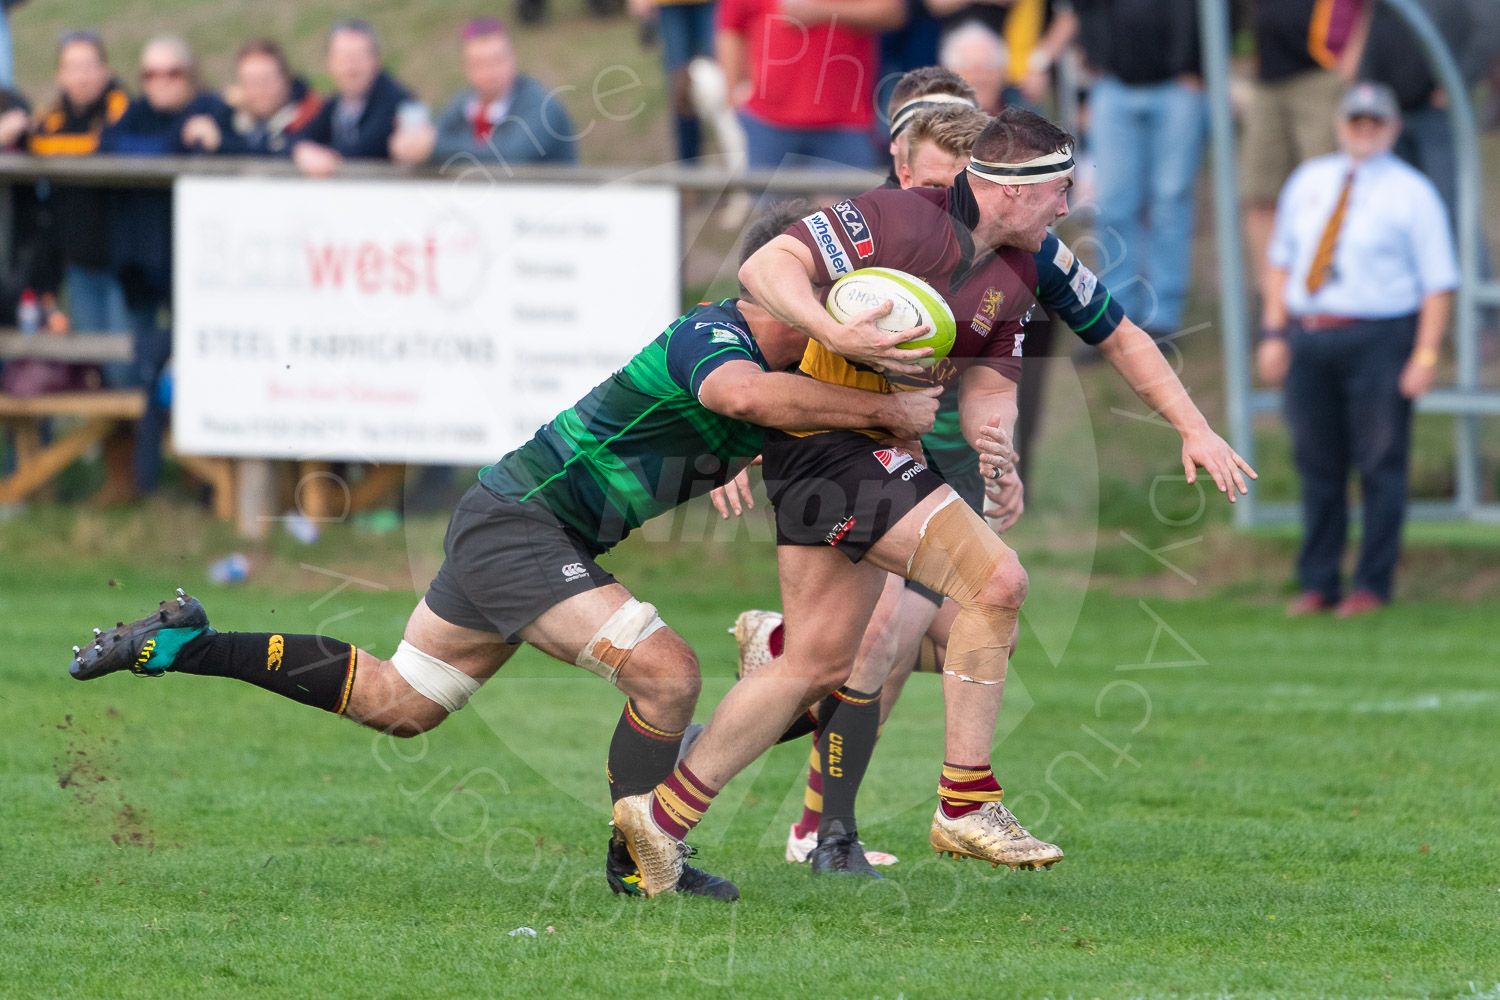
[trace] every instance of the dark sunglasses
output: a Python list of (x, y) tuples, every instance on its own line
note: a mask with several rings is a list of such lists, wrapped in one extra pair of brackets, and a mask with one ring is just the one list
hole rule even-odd
[(1368, 124), (1378, 126), (1385, 125), (1388, 119), (1378, 115), (1361, 113), (1349, 116), (1347, 120), (1351, 124)]
[(160, 79), (182, 79), (187, 77), (187, 69), (180, 67), (174, 67), (166, 69), (148, 69), (142, 70), (140, 76), (143, 81), (150, 81)]

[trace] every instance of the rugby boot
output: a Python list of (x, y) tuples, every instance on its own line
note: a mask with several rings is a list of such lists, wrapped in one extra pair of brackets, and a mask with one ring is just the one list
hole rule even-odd
[(105, 631), (96, 628), (88, 647), (74, 647), (74, 656), (69, 666), (70, 675), (79, 680), (88, 680), (121, 670), (128, 670), (139, 676), (158, 677), (169, 669), (177, 653), (190, 641), (201, 635), (213, 634), (206, 612), (200, 602), (179, 588), (173, 600), (160, 602), (158, 609), (140, 620), (130, 623), (119, 622), (115, 628)]
[[(817, 831), (813, 830), (804, 837), (797, 836), (797, 823), (792, 823), (789, 828), (785, 854), (785, 861), (792, 863), (802, 863), (807, 862), (811, 853), (818, 845)], [(887, 866), (897, 864), (900, 858), (890, 853), (866, 848), (864, 852), (866, 860), (873, 866)]]
[[(614, 893), (638, 896), (642, 895), (639, 870), (630, 855), (623, 836), (616, 832), (611, 835), (607, 853), (606, 868), (607, 881)], [(685, 864), (677, 885), (677, 891), (733, 902), (739, 898), (737, 887), (727, 879), (709, 874), (693, 866)]]
[(736, 639), (739, 655), (738, 677), (742, 678), (748, 674), (764, 666), (774, 658), (770, 648), (770, 635), (783, 623), (783, 616), (777, 612), (762, 610), (750, 610), (741, 613), (737, 618), (733, 627), (728, 630)]
[(612, 815), (614, 825), (625, 840), (629, 855), (635, 863), (640, 879), (638, 886), (647, 898), (677, 890), (687, 859), (692, 853), (686, 843), (669, 835), (658, 826), (652, 816), (653, 792), (626, 797), (615, 802)]
[(846, 831), (841, 821), (834, 820), (829, 822), (827, 832), (820, 836), (817, 846), (809, 853), (808, 860), (813, 874), (832, 874), (862, 876), (877, 879), (884, 878), (867, 860), (862, 845), (853, 831)]
[(994, 867), (1004, 864), (1013, 869), (1037, 870), (1050, 867), (1063, 858), (1062, 849), (1037, 839), (1024, 829), (1011, 812), (998, 801), (991, 801), (957, 819), (946, 818), (940, 806), (935, 814), (929, 840), (939, 855), (946, 853), (955, 858), (972, 857), (991, 862)]

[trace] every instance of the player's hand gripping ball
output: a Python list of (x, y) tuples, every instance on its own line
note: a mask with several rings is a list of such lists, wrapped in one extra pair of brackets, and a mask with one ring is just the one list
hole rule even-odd
[(921, 367), (930, 367), (948, 355), (956, 336), (956, 323), (952, 311), (939, 293), (920, 278), (896, 269), (879, 267), (857, 269), (837, 281), (829, 291), (826, 308), (841, 324), (888, 301), (893, 303), (891, 311), (876, 322), (881, 331), (896, 333), (924, 325), (930, 328), (928, 333), (897, 345), (903, 349), (934, 348), (933, 356), (914, 360)]

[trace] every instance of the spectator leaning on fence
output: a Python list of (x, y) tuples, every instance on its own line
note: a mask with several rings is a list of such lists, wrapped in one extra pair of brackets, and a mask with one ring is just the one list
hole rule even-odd
[[(122, 288), (111, 267), (111, 239), (107, 219), (111, 196), (108, 189), (52, 184), (47, 199), (51, 224), (47, 231), (48, 249), (60, 265), (71, 325), (75, 330), (92, 333), (121, 332), (130, 330)], [(83, 156), (97, 153), (102, 130), (120, 120), (130, 104), (130, 97), (109, 68), (106, 46), (97, 34), (88, 30), (65, 33), (59, 43), (56, 77), (58, 96), (39, 116), (28, 141), (28, 151), (37, 156)], [(134, 367), (126, 361), (103, 365), (104, 384), (119, 389), (135, 384)]]
[(633, 16), (645, 24), (655, 19), (668, 89), (668, 99), (672, 109), (678, 160), (693, 161), (700, 155), (702, 124), (694, 107), (688, 66), (695, 58), (712, 58), (714, 44), (715, 0), (629, 0), (628, 8)]
[[(110, 219), (113, 267), (121, 282), (132, 325), (137, 382), (147, 390), (147, 411), (138, 425), (134, 467), (134, 487), (143, 494), (154, 490), (159, 476), (161, 444), (167, 413), (157, 387), (172, 350), (169, 326), (162, 323), (163, 313), (170, 309), (172, 285), (172, 196), (170, 190), (122, 189), (112, 194)], [(179, 38), (164, 35), (146, 43), (141, 59), (142, 96), (133, 100), (118, 121), (102, 130), (99, 152), (144, 156), (162, 156), (201, 152), (202, 125), (193, 121), (204, 115), (226, 129), (230, 110), (217, 95), (200, 89), (200, 73), (193, 50)]]
[(236, 81), (226, 95), (233, 110), (228, 129), (221, 130), (214, 118), (206, 116), (194, 121), (194, 131), (206, 151), (232, 155), (277, 156), (290, 155), (292, 136), (309, 124), (321, 108), (322, 102), (303, 79), (293, 73), (283, 49), (273, 40), (259, 39), (245, 43), (236, 54)]
[(327, 53), (327, 70), (337, 92), (327, 100), (308, 126), (293, 137), (293, 157), (300, 170), (308, 176), (330, 176), (344, 159), (389, 159), (391, 140), (397, 130), (398, 114), (404, 105), (417, 104), (411, 92), (381, 68), (379, 40), (373, 28), (362, 20), (347, 20), (336, 23), (330, 32)]
[(462, 31), (462, 58), (467, 86), (456, 94), (438, 116), (434, 141), (427, 147), (439, 163), (456, 158), (502, 164), (535, 163), (571, 164), (577, 161), (575, 130), (560, 100), (535, 79), (517, 72), (517, 61), (511, 38), (500, 19), (482, 18), (469, 22)]
[(901, 27), (906, 14), (903, 0), (719, 0), (716, 52), (747, 133), (751, 168), (790, 166), (874, 166), (876, 156), (868, 134), (873, 121), (873, 94), (878, 84), (879, 60), (877, 33)]
[[(1301, 483), (1304, 533), (1297, 565), (1301, 594), (1287, 610), (1294, 615), (1335, 607), (1344, 617), (1372, 610), (1390, 601), (1405, 512), (1412, 401), (1430, 390), (1458, 279), (1453, 242), (1443, 205), (1431, 181), (1391, 153), (1401, 126), (1394, 94), (1384, 85), (1362, 83), (1349, 90), (1341, 105), (1337, 124), (1340, 153), (1313, 159), (1297, 169), (1280, 195), (1264, 285), (1266, 335), (1259, 349), (1258, 368), (1267, 383), (1285, 383), (1285, 408)], [(1347, 534), (1347, 482), (1351, 464), (1359, 473), (1363, 506), (1363, 535), (1351, 593), (1340, 602), (1340, 565)]]

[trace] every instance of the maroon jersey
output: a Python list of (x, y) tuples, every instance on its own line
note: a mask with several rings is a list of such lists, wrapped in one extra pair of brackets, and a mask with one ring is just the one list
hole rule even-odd
[[(1038, 272), (1031, 251), (1014, 248), (977, 248), (971, 230), (978, 221), (978, 209), (965, 178), (960, 174), (953, 189), (876, 189), (811, 214), (786, 231), (811, 249), (819, 275), (816, 284), (825, 286), (858, 269), (875, 266), (897, 269), (924, 279), (946, 300), (956, 319), (957, 337), (948, 356), (929, 368), (925, 378), (896, 377), (903, 386), (952, 383), (967, 366), (980, 363), (1014, 381), (1019, 378), (1024, 335), (1022, 327), (1033, 306)], [(892, 391), (886, 376), (846, 360), (812, 339), (800, 368), (822, 381), (876, 391)]]

